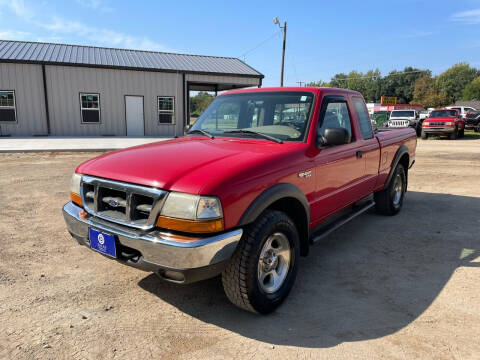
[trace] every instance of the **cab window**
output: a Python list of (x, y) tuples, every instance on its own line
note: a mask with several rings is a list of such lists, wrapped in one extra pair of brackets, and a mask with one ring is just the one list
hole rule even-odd
[(327, 97), (322, 105), (322, 110), (320, 115), (318, 133), (324, 135), (326, 128), (342, 128), (346, 129), (350, 137), (350, 142), (354, 141), (352, 131), (351, 118), (349, 113), (346, 99), (342, 97), (333, 97), (329, 98)]

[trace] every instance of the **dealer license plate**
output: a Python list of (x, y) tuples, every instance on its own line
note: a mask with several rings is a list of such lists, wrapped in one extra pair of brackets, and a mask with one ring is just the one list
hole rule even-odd
[(89, 228), (89, 233), (90, 245), (92, 249), (106, 255), (111, 257), (116, 258), (116, 254), (115, 239), (113, 235), (109, 234)]

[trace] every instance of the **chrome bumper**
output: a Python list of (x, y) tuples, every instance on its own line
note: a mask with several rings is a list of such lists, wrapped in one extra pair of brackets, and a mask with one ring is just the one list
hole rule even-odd
[(423, 129), (425, 133), (450, 133), (454, 132), (455, 128), (453, 127), (424, 127), (421, 129)]
[[(242, 229), (238, 229), (217, 235), (203, 238), (197, 237), (188, 237), (171, 234), (157, 230), (143, 231), (108, 222), (88, 214), (81, 208), (69, 201), (63, 208), (63, 213), (69, 233), (81, 244), (90, 247), (89, 234), (89, 228), (93, 228), (115, 236), (120, 245), (138, 251), (139, 255), (135, 260), (129, 259), (122, 259), (120, 255), (118, 260), (127, 264), (146, 271), (161, 272), (166, 269), (190, 274), (192, 270), (211, 267), (217, 269), (213, 271), (204, 271), (206, 278), (217, 275), (222, 269), (220, 265), (231, 258), (243, 233)], [(197, 275), (195, 273), (194, 280), (201, 280)], [(190, 281), (177, 281), (181, 282), (192, 282)]]

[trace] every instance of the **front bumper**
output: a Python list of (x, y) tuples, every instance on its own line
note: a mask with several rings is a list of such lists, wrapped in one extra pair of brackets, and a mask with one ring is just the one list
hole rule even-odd
[(440, 134), (453, 133), (455, 129), (455, 127), (423, 127), (422, 130), (426, 133), (432, 133), (432, 134), (436, 133)]
[(89, 228), (93, 228), (115, 236), (118, 256), (117, 260), (123, 263), (145, 271), (155, 272), (166, 280), (182, 283), (188, 283), (205, 279), (218, 275), (232, 256), (243, 233), (242, 228), (208, 237), (183, 236), (156, 230), (145, 231), (130, 228), (103, 220), (88, 214), (81, 208), (69, 201), (63, 208), (63, 214), (69, 231), (79, 244), (90, 247), (89, 234)]

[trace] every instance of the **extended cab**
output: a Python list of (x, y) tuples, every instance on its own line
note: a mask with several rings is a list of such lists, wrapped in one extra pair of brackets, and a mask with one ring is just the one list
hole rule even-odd
[(457, 109), (447, 109), (440, 109), (432, 111), (427, 119), (424, 120), (422, 124), (421, 138), (426, 139), (430, 135), (448, 135), (453, 140), (459, 137), (464, 137), (465, 121), (461, 116)]
[(374, 133), (363, 97), (360, 93), (343, 89), (300, 87), (296, 88), (271, 88), (240, 90), (218, 96), (200, 117), (184, 137), (104, 154), (78, 166), (72, 178), (71, 201), (64, 206), (63, 211), (69, 232), (81, 244), (130, 266), (155, 273), (165, 280), (178, 283), (187, 283), (221, 275), (224, 289), (229, 299), (239, 307), (257, 313), (270, 313), (286, 298), (294, 282), (299, 264), (299, 256), (307, 256), (310, 246), (343, 224), (374, 206), (380, 214), (394, 215), (400, 211), (407, 188), (408, 171), (415, 161), (416, 133), (410, 128)]

